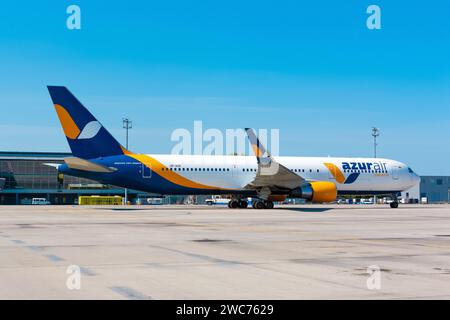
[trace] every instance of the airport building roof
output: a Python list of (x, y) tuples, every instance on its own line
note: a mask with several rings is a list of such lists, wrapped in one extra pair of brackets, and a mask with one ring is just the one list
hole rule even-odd
[(0, 151), (0, 159), (17, 159), (32, 160), (36, 159), (37, 160), (41, 160), (46, 159), (44, 160), (53, 159), (63, 159), (63, 158), (72, 156), (72, 154), (67, 152), (33, 152), (13, 151)]

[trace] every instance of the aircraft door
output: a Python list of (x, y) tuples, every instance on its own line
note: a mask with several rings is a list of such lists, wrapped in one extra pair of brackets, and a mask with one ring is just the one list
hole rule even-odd
[(142, 163), (142, 177), (146, 179), (152, 178), (151, 177), (152, 173), (151, 164), (149, 163)]
[(394, 180), (398, 180), (399, 178), (399, 168), (397, 166), (393, 166), (392, 169), (392, 177)]
[(235, 177), (238, 175), (238, 171), (237, 166), (238, 165), (234, 164), (232, 166), (232, 176)]

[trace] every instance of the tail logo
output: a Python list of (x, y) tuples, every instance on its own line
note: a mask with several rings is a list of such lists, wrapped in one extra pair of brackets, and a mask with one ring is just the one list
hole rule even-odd
[(89, 122), (84, 128), (78, 137), (78, 139), (90, 139), (95, 137), (98, 133), (102, 127), (102, 125), (97, 121), (91, 121), (93, 122)]
[(335, 164), (331, 163), (324, 163), (324, 164), (338, 183), (350, 184), (356, 181), (360, 173), (355, 172), (350, 174), (346, 179), (344, 175), (342, 172)]
[(58, 104), (55, 104), (55, 108), (65, 134), (67, 138), (74, 140), (78, 137), (81, 131), (80, 130), (77, 125), (72, 118), (65, 108)]
[(72, 140), (79, 139), (79, 140), (86, 139), (90, 139), (95, 137), (99, 132), (102, 126), (98, 121), (92, 121), (87, 124), (82, 131), (79, 128), (73, 119), (64, 107), (60, 106), (62, 105), (55, 104), (55, 108), (66, 136), (68, 138)]

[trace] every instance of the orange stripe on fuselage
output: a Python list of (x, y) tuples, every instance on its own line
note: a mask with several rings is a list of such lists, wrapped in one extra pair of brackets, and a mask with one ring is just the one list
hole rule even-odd
[(163, 164), (154, 158), (147, 155), (139, 154), (135, 154), (129, 151), (122, 147), (124, 154), (131, 157), (140, 162), (167, 180), (175, 184), (183, 187), (199, 189), (207, 189), (211, 190), (215, 189), (220, 190), (227, 190), (223, 188), (201, 184), (188, 179), (180, 175), (175, 172), (170, 170)]
[(324, 164), (329, 170), (335, 179), (338, 183), (344, 183), (345, 181), (345, 177), (342, 172), (335, 164), (331, 163), (324, 163)]
[(81, 131), (80, 130), (68, 112), (65, 108), (58, 104), (54, 104), (56, 111), (62, 126), (65, 134), (67, 138), (74, 140), (78, 137)]

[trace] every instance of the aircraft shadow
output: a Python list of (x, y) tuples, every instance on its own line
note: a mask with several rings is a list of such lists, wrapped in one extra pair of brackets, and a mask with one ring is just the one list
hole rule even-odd
[(277, 208), (275, 209), (291, 211), (306, 212), (325, 212), (330, 210), (334, 210), (336, 208)]

